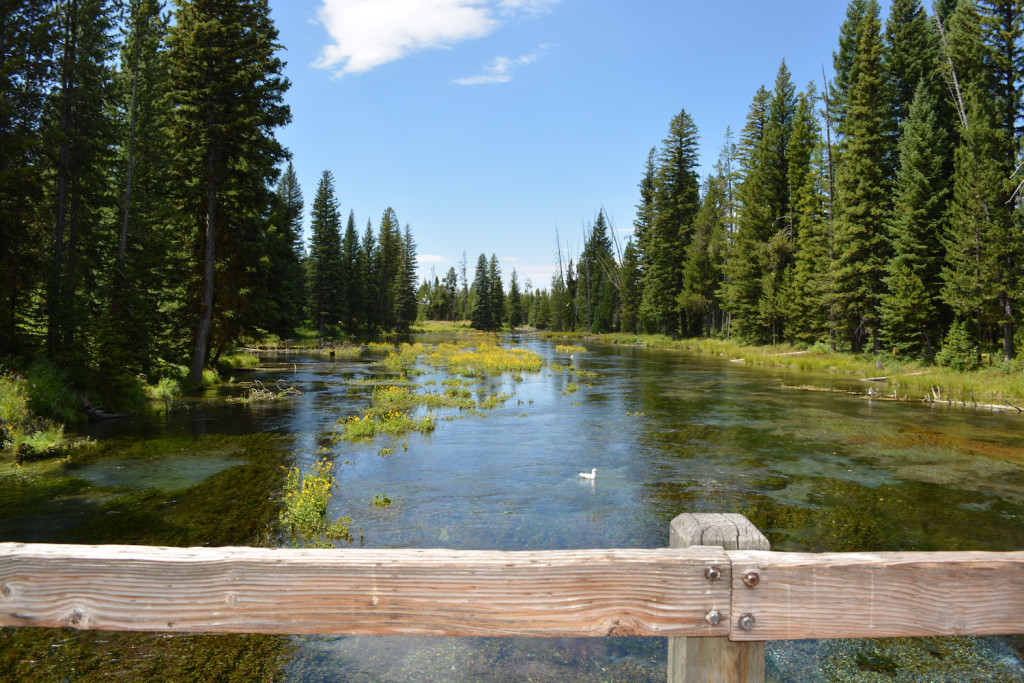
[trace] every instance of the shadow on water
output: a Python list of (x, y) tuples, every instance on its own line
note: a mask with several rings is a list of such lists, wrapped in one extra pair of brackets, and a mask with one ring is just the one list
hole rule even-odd
[[(264, 404), (199, 403), (186, 413), (94, 425), (91, 434), (99, 443), (65, 461), (0, 467), (0, 540), (189, 545), (280, 544), (274, 528), (285, 466), (307, 467), (325, 455), (333, 460), (340, 487), (329, 504), (332, 516), (351, 515), (353, 534), (367, 546), (514, 550), (665, 546), (670, 519), (682, 512), (742, 512), (764, 531), (778, 551), (1024, 549), (1024, 434), (1018, 417), (968, 411), (938, 411), (914, 404), (874, 403), (850, 396), (786, 390), (793, 378), (706, 358), (628, 347), (593, 347), (571, 359), (549, 342), (523, 336), (510, 341), (542, 354), (548, 364), (540, 372), (465, 378), (475, 395), (511, 394), (504, 404), (478, 414), (441, 408), (436, 432), (351, 442), (330, 439), (335, 420), (366, 408), (372, 381), (400, 378), (375, 364), (380, 352), (334, 361), (295, 354), (267, 357), (256, 378), (294, 385), (303, 395)], [(591, 639), (197, 636), (80, 633), (34, 629), (0, 630), (0, 672), (10, 680), (165, 679), (344, 681), (665, 680), (666, 640), (662, 638)], [(785, 642), (768, 644), (768, 680), (1013, 680), (1023, 677), (1015, 638), (938, 638)], [(446, 369), (420, 360), (409, 379), (423, 391), (439, 391)], [(394, 502), (387, 509), (372, 506), (372, 498), (383, 491)], [(597, 480), (581, 481), (574, 473), (598, 467)], [(221, 391), (239, 395), (245, 388), (228, 386)]]

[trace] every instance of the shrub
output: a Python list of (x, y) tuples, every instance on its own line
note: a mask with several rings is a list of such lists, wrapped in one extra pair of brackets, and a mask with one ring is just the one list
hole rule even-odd
[(942, 348), (935, 356), (935, 361), (937, 365), (948, 367), (958, 371), (970, 371), (978, 368), (980, 364), (977, 345), (972, 337), (966, 321), (958, 320), (953, 323), (946, 336)]
[(45, 418), (64, 424), (70, 424), (84, 421), (85, 416), (81, 409), (81, 404), (65, 374), (50, 362), (45, 360), (39, 360), (30, 365), (27, 374), (28, 406), (31, 411)]

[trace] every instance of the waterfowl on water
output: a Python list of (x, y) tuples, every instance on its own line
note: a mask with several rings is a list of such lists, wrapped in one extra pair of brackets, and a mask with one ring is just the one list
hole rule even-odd
[(593, 468), (590, 473), (582, 472), (577, 473), (580, 478), (587, 479), (595, 479), (596, 477), (597, 468)]

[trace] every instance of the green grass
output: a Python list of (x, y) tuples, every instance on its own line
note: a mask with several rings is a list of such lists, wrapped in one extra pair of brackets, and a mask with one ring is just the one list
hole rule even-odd
[(831, 351), (824, 343), (805, 348), (782, 344), (771, 346), (744, 346), (733, 340), (700, 338), (673, 340), (662, 335), (605, 334), (598, 337), (601, 342), (616, 344), (642, 344), (646, 347), (694, 352), (732, 360), (741, 360), (746, 365), (766, 367), (781, 367), (812, 373), (845, 375), (858, 379), (881, 377), (888, 378), (872, 384), (880, 393), (891, 395), (893, 391), (918, 400), (937, 386), (943, 396), (970, 403), (972, 393), (978, 403), (1024, 402), (1024, 364), (1020, 361), (989, 364), (971, 372), (963, 372), (893, 355)]
[(335, 432), (339, 438), (351, 440), (366, 438), (370, 438), (378, 434), (400, 435), (410, 432), (430, 433), (435, 431), (437, 419), (434, 415), (428, 415), (421, 418), (413, 418), (407, 412), (399, 411), (395, 411), (384, 414), (368, 413), (361, 416), (355, 415), (337, 420)]

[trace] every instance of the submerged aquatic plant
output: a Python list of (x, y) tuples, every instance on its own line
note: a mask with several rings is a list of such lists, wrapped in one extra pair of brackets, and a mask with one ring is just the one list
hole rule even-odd
[(376, 507), (390, 507), (393, 500), (388, 497), (382, 492), (381, 494), (375, 495), (373, 500), (372, 505)]
[(285, 483), (283, 500), (284, 506), (279, 518), (281, 525), (288, 530), (291, 539), (297, 546), (305, 543), (317, 547), (331, 547), (330, 540), (345, 540), (351, 542), (352, 538), (349, 529), (351, 518), (347, 516), (333, 521), (328, 520), (327, 506), (331, 491), (336, 483), (331, 462), (322, 458), (314, 464), (312, 470), (304, 475), (299, 467), (293, 467), (288, 471)]

